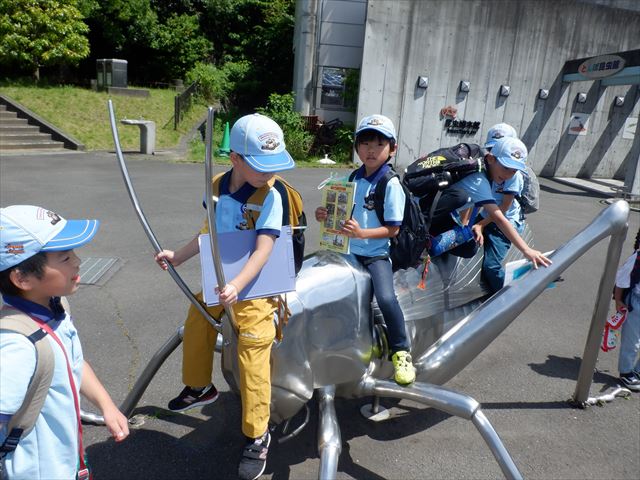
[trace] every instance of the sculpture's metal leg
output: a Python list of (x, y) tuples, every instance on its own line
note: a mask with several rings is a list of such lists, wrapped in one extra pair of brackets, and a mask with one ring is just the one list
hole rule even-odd
[(390, 414), (389, 410), (384, 407), (380, 407), (380, 397), (375, 396), (372, 404), (367, 404), (363, 405), (360, 409), (360, 413), (368, 420), (376, 422), (380, 422), (386, 420), (390, 418)]
[[(182, 342), (184, 327), (180, 327), (160, 348), (151, 359), (147, 365), (120, 407), (121, 412), (127, 417), (129, 417), (151, 381), (164, 362), (168, 357)], [(100, 425), (104, 425), (104, 418), (99, 415), (81, 411), (81, 420)]]
[(160, 348), (151, 359), (127, 396), (119, 408), (125, 416), (129, 417), (151, 381), (168, 356), (179, 346), (183, 338), (184, 327), (182, 325)]
[(587, 398), (599, 349), (599, 345), (615, 277), (615, 267), (619, 261), (620, 253), (628, 227), (629, 206), (626, 202), (618, 201), (603, 211), (583, 230), (555, 251), (551, 256), (553, 264), (545, 268), (532, 270), (519, 280), (505, 287), (450, 329), (421, 355), (413, 359), (419, 380), (428, 379), (429, 383), (443, 384), (452, 378), (474, 359), (534, 300), (559, 276), (594, 245), (610, 235), (610, 240), (605, 267), (596, 299), (596, 303), (586, 344), (574, 396), (575, 402), (585, 402)]
[(319, 406), (319, 416), (318, 447), (320, 458), (320, 466), (318, 476), (319, 480), (331, 480), (336, 478), (338, 461), (339, 456), (341, 452), (341, 436), (334, 405), (335, 393), (335, 386), (328, 386), (317, 390)]
[(573, 399), (577, 404), (586, 404), (588, 397), (599, 352), (602, 335), (611, 301), (611, 293), (615, 285), (616, 273), (628, 227), (627, 222), (616, 233), (612, 234), (607, 251), (604, 271), (601, 277), (593, 313), (581, 363)]
[(506, 478), (511, 479), (521, 479), (523, 478), (501, 440), (493, 427), (482, 411), (478, 408), (473, 415), (471, 419), (472, 421), (491, 450), (502, 471)]
[(286, 442), (290, 440), (296, 436), (306, 427), (309, 422), (310, 418), (310, 409), (307, 403), (304, 405), (305, 413), (305, 417), (302, 423), (297, 427), (289, 434), (285, 435), (290, 425), (291, 419), (286, 420), (285, 424), (283, 427), (282, 432), (283, 436), (278, 439), (278, 443), (281, 444)]
[(366, 377), (361, 384), (363, 393), (367, 395), (378, 395), (382, 397), (390, 397), (410, 400), (430, 406), (450, 414), (472, 421), (489, 447), (497, 461), (503, 473), (507, 479), (519, 479), (523, 478), (502, 442), (490, 423), (481, 410), (479, 402), (468, 396), (443, 387), (421, 383), (416, 383), (408, 387), (402, 387), (390, 381), (384, 380), (377, 380), (371, 377)]

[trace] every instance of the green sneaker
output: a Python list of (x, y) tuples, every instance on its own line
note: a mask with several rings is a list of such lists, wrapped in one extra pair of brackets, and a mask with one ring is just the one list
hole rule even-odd
[(408, 385), (414, 382), (416, 377), (416, 371), (412, 363), (411, 355), (406, 351), (398, 351), (392, 355), (392, 361), (394, 368), (394, 380), (400, 385)]

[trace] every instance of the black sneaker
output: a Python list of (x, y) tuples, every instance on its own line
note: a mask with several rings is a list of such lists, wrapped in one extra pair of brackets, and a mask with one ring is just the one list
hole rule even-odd
[(192, 408), (212, 403), (216, 401), (219, 395), (217, 389), (211, 384), (201, 389), (194, 389), (188, 386), (185, 387), (179, 395), (168, 403), (169, 410), (179, 412)]
[(633, 372), (629, 372), (631, 373), (621, 374), (619, 378), (621, 385), (630, 390), (636, 392), (640, 392), (640, 378)]
[(252, 439), (244, 449), (238, 470), (238, 477), (242, 480), (255, 480), (260, 477), (265, 470), (269, 445), (271, 438), (268, 431), (261, 437), (256, 439)]

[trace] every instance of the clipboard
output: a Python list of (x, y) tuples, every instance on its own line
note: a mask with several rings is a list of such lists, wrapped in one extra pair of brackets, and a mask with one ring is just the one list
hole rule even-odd
[[(238, 294), (238, 300), (245, 300), (256, 298), (268, 297), (295, 290), (295, 270), (293, 253), (292, 230), (290, 226), (283, 226), (280, 235), (276, 240), (269, 259), (257, 276)], [(255, 230), (243, 230), (218, 234), (218, 245), (224, 273), (226, 280), (231, 280), (239, 273), (255, 249), (257, 233)], [(218, 283), (213, 261), (208, 234), (201, 234), (199, 238), (203, 298), (207, 306), (214, 306), (220, 303), (215, 289)]]

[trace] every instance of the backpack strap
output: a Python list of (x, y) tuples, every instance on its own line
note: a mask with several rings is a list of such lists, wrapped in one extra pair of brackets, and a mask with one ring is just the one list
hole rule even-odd
[(225, 177), (226, 175), (225, 181), (230, 175), (230, 171), (225, 172), (219, 173), (213, 176), (212, 181), (212, 194), (217, 197), (220, 195), (220, 187), (223, 177)]
[(392, 178), (397, 177), (399, 178), (399, 175), (390, 167), (381, 177), (376, 184), (374, 192), (374, 208), (379, 221), (382, 226), (384, 226), (384, 204), (386, 192), (386, 188), (388, 183)]
[[(379, 179), (375, 185), (374, 194), (374, 208), (380, 224), (384, 226), (384, 203), (387, 185), (390, 180), (395, 177), (401, 178), (389, 164), (389, 168)], [(356, 169), (349, 174), (348, 181), (350, 182), (354, 181), (356, 174), (361, 169)], [(403, 185), (401, 181), (401, 186)]]
[(250, 228), (255, 229), (261, 210), (254, 208), (250, 208), (252, 205), (261, 207), (265, 199), (271, 188), (275, 188), (281, 196), (283, 213), (282, 216), (282, 225), (292, 225), (290, 213), (296, 215), (292, 218), (299, 218), (303, 211), (295, 212), (290, 212), (292, 205), (295, 210), (295, 202), (290, 201), (290, 189), (296, 192), (285, 180), (275, 174), (265, 186), (258, 189), (251, 195), (247, 201), (247, 208), (244, 216), (249, 224)]
[[(273, 177), (267, 185), (255, 190), (246, 201), (248, 207), (245, 212), (244, 216), (248, 223), (251, 229), (255, 229), (255, 225), (260, 214), (260, 209), (256, 208), (251, 208), (252, 205), (258, 207), (262, 206), (264, 199), (275, 181)], [(228, 182), (231, 175), (231, 170), (217, 174), (212, 179), (212, 194), (218, 198), (220, 194), (220, 188), (223, 182)]]
[(18, 311), (7, 314), (7, 309), (3, 309), (0, 313), (0, 329), (19, 333), (27, 337), (33, 344), (36, 350), (36, 368), (25, 395), (22, 405), (9, 421), (7, 429), (8, 434), (4, 442), (0, 447), (0, 459), (15, 450), (21, 437), (27, 435), (33, 428), (39, 415), (47, 395), (53, 375), (54, 367), (54, 354), (49, 342), (45, 340), (47, 333), (33, 320), (28, 316)]

